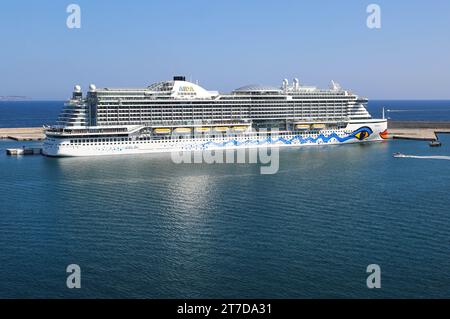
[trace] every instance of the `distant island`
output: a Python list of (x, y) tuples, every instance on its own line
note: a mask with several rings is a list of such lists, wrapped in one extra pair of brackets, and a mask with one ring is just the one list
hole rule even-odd
[(18, 101), (27, 100), (31, 100), (31, 98), (26, 96), (0, 96), (0, 101)]

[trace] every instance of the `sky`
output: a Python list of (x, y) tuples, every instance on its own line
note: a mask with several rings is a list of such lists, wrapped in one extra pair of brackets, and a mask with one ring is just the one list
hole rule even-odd
[[(301, 84), (327, 87), (332, 79), (340, 83), (342, 87), (370, 99), (450, 99), (450, 0), (416, 0), (404, 1), (358, 0), (338, 1), (332, 0), (298, 1), (278, 0), (274, 1), (254, 0), (129, 0), (125, 1), (85, 0), (62, 1), (58, 0), (1, 0), (0, 8), (0, 95), (22, 95), (37, 99), (65, 99), (70, 96), (74, 85), (79, 83), (85, 92), (90, 82), (100, 87), (144, 87), (158, 81), (171, 79), (173, 75), (183, 75), (207, 89), (227, 92), (247, 84), (281, 85), (282, 79), (299, 77)], [(373, 2), (381, 7), (381, 29), (367, 28), (367, 6)], [(79, 4), (81, 11), (81, 28), (68, 29), (66, 22), (69, 15), (66, 10), (70, 3)]]

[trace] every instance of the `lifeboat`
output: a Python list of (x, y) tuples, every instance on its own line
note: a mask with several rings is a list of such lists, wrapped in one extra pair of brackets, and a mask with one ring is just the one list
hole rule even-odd
[(326, 125), (322, 123), (315, 123), (317, 124), (313, 124), (312, 127), (312, 128), (317, 129), (325, 129), (326, 127)]
[(228, 131), (229, 128), (227, 127), (216, 127), (213, 129), (217, 132), (224, 132)]
[(210, 132), (211, 129), (208, 127), (198, 127), (194, 129), (196, 130), (194, 131), (201, 133)]
[(171, 129), (167, 128), (156, 128), (155, 130), (154, 128), (154, 133), (159, 134), (167, 134), (171, 133)]
[(242, 132), (247, 130), (247, 127), (245, 126), (234, 126), (233, 129), (233, 131), (238, 132)]
[(308, 124), (299, 124), (294, 127), (298, 130), (306, 130), (310, 129), (310, 125)]
[(191, 128), (183, 127), (179, 128), (177, 128), (173, 131), (176, 133), (181, 133), (186, 134), (184, 133), (189, 133), (191, 132)]

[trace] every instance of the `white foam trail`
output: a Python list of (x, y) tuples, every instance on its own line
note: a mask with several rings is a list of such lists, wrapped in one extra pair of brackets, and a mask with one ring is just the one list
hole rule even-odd
[(446, 160), (450, 160), (450, 156), (425, 156), (407, 155), (402, 155), (404, 156), (399, 156), (399, 158), (407, 158), (424, 159), (433, 159)]

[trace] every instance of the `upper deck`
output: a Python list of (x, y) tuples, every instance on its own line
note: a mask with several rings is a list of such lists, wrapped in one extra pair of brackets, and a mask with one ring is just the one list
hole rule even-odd
[(315, 87), (301, 85), (296, 78), (291, 85), (285, 80), (280, 88), (270, 86), (252, 85), (241, 87), (227, 94), (221, 94), (217, 91), (209, 91), (196, 84), (187, 81), (182, 77), (176, 77), (172, 80), (155, 83), (145, 88), (122, 88), (116, 89), (108, 88), (98, 89), (95, 85), (91, 85), (85, 99), (77, 89), (74, 94), (72, 106), (66, 107), (61, 115), (61, 121), (57, 124), (72, 126), (160, 125), (182, 125), (200, 122), (207, 123), (213, 123), (235, 121), (250, 121), (256, 123), (272, 122), (272, 126), (284, 121), (348, 121), (354, 119), (367, 119), (371, 118), (364, 105), (368, 100), (343, 89), (333, 81), (330, 89), (319, 89)]

